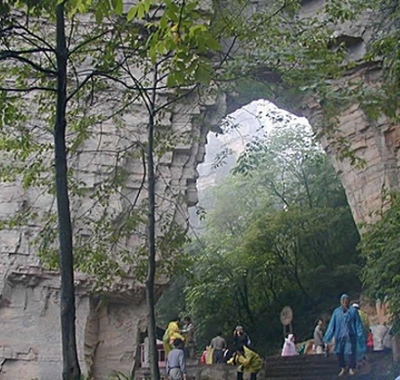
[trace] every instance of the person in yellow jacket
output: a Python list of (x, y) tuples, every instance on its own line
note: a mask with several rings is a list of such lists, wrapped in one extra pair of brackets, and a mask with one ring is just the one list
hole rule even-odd
[(362, 310), (361, 311), (360, 307), (358, 303), (353, 303), (352, 306), (357, 309), (359, 315), (365, 331), (365, 337), (368, 337), (369, 332), (370, 328), (370, 324), (368, 315)]
[(260, 356), (256, 353), (245, 346), (243, 346), (238, 348), (236, 352), (233, 356), (227, 363), (229, 364), (238, 365), (237, 370), (237, 380), (243, 380), (243, 372), (250, 373), (250, 380), (256, 380), (257, 374), (262, 368), (262, 360)]
[(167, 328), (163, 336), (163, 346), (166, 357), (173, 348), (173, 344), (174, 340), (178, 338), (182, 340), (183, 341), (186, 339), (181, 335), (179, 327), (180, 318), (178, 317), (172, 319), (169, 323)]
[(367, 340), (370, 330), (370, 324), (368, 315), (362, 310), (361, 311), (360, 307), (358, 303), (353, 303), (352, 306), (357, 310), (364, 328), (365, 336), (365, 342), (361, 342), (361, 347), (364, 349), (360, 349), (360, 342), (356, 342), (357, 345), (356, 350), (356, 362), (360, 362), (364, 360), (365, 356)]

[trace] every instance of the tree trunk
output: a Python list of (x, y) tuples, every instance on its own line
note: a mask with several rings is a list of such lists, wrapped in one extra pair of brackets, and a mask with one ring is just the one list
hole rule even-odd
[(152, 380), (160, 380), (160, 376), (158, 364), (158, 354), (156, 342), (155, 300), (154, 291), (156, 266), (155, 221), (155, 185), (154, 162), (153, 152), (154, 146), (155, 109), (157, 80), (157, 64), (154, 68), (153, 86), (150, 103), (149, 112), (148, 135), (147, 163), (148, 181), (148, 264), (146, 284), (146, 295), (148, 310), (148, 332), (149, 348), (150, 370)]
[(55, 151), (56, 192), (57, 202), (59, 239), (60, 270), (61, 272), (61, 298), (60, 302), (63, 364), (63, 369), (62, 376), (63, 380), (79, 380), (81, 375), (77, 354), (76, 344), (75, 317), (75, 294), (73, 264), (73, 255), (72, 232), (68, 189), (67, 168), (67, 157), (65, 135), (66, 129), (67, 83), (67, 67), (68, 53), (66, 45), (64, 11), (64, 3), (59, 3), (56, 8), (56, 22), (57, 26), (56, 33), (57, 79), (57, 104), (54, 133)]

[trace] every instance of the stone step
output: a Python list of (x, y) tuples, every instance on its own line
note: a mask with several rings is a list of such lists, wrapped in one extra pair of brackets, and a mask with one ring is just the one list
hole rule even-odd
[[(322, 355), (311, 355), (307, 356), (285, 357), (269, 357), (265, 359), (263, 369), (256, 378), (262, 380), (337, 380), (339, 371), (336, 355), (332, 355), (326, 358)], [(236, 367), (229, 365), (222, 364), (206, 365), (201, 365), (193, 363), (188, 364), (188, 380), (231, 380), (236, 378)], [(357, 372), (356, 376), (345, 376), (340, 379), (353, 380), (371, 380), (372, 369), (380, 368), (385, 362), (387, 354), (381, 353), (373, 353), (367, 355), (367, 363)], [(149, 370), (143, 368), (136, 373), (135, 380), (151, 380)], [(165, 380), (165, 368), (162, 372)]]
[[(295, 375), (295, 374), (283, 376), (274, 376), (272, 377), (267, 374), (264, 378), (266, 380), (338, 380), (339, 369), (334, 373), (322, 373), (310, 375)], [(369, 380), (372, 379), (370, 374), (366, 374), (362, 372), (356, 372), (355, 376), (350, 376), (348, 373), (339, 379)]]
[(323, 368), (319, 369), (311, 368), (302, 370), (296, 368), (278, 371), (269, 371), (268, 369), (265, 371), (267, 379), (274, 378), (281, 378), (279, 379), (288, 378), (292, 378), (308, 377), (306, 378), (316, 377), (323, 378), (322, 375), (326, 376), (330, 375), (335, 376), (339, 371), (338, 367), (329, 368)]
[[(328, 358), (320, 357), (304, 357), (296, 358), (268, 358), (265, 363), (265, 380), (333, 380), (338, 378), (339, 369), (337, 363), (337, 358), (333, 356)], [(360, 380), (370, 380), (371, 363), (367, 362), (357, 371), (355, 376), (343, 376), (344, 379), (348, 378)], [(373, 361), (380, 358), (378, 357), (369, 359)]]
[[(276, 361), (269, 364), (275, 364), (275, 367), (269, 368), (268, 365), (268, 360), (265, 366), (265, 380), (315, 380), (319, 379), (330, 380), (337, 379), (337, 376), (340, 370), (338, 367), (336, 358), (325, 360), (315, 360), (311, 366), (309, 359), (305, 358), (304, 359), (290, 360), (285, 362), (286, 366), (283, 366), (283, 361)], [(351, 377), (351, 378), (359, 380), (370, 380), (371, 367), (372, 363), (367, 362), (356, 372), (356, 376)], [(349, 377), (348, 375), (343, 378)]]
[[(279, 377), (267, 377), (264, 379), (271, 380), (337, 380), (339, 379), (338, 374), (338, 372), (334, 374), (328, 374), (322, 373), (317, 375), (309, 376), (299, 376)], [(339, 378), (345, 380), (345, 379), (364, 380), (371, 380), (371, 376), (362, 374), (356, 374), (355, 376), (351, 376), (347, 375)]]
[(291, 365), (289, 366), (284, 366), (270, 367), (267, 365), (264, 367), (266, 371), (272, 372), (287, 371), (297, 370), (300, 371), (308, 371), (312, 369), (313, 370), (317, 371), (326, 370), (328, 371), (334, 369), (338, 367), (337, 363), (333, 363), (328, 365), (300, 366)]
[(265, 366), (268, 368), (276, 368), (295, 367), (326, 367), (332, 366), (336, 364), (337, 364), (337, 360), (324, 360), (326, 361), (306, 362), (269, 362), (265, 362)]
[(338, 370), (338, 366), (336, 366), (338, 365), (334, 366), (324, 367), (325, 366), (317, 367), (295, 367), (281, 368), (271, 369), (267, 367), (265, 369), (266, 373), (273, 375), (274, 374), (285, 374), (289, 373), (302, 374), (311, 374), (324, 372), (325, 373), (334, 373)]
[(289, 369), (296, 368), (303, 369), (314, 368), (318, 369), (325, 368), (332, 368), (337, 366), (339, 364), (336, 362), (330, 362), (332, 363), (328, 363), (324, 364), (322, 363), (311, 365), (303, 365), (299, 364), (299, 365), (294, 364), (282, 365), (276, 365), (272, 366), (267, 364), (264, 365), (264, 368), (270, 370), (284, 370), (287, 368), (291, 368)]
[(336, 357), (333, 355), (328, 355), (330, 356), (326, 357), (323, 355), (297, 355), (299, 356), (279, 357), (268, 357), (264, 362), (273, 364), (278, 363), (311, 363), (309, 364), (322, 363), (331, 362), (336, 360)]
[(337, 361), (335, 358), (331, 357), (326, 358), (322, 356), (313, 355), (313, 357), (296, 357), (274, 358), (268, 358), (265, 362), (264, 367), (267, 373), (272, 374), (270, 375), (277, 373), (281, 374), (292, 373), (300, 374), (307, 373), (329, 373), (337, 371)]

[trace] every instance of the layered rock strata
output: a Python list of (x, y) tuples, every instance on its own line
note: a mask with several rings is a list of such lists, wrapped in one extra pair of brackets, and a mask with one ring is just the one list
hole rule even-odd
[[(34, 241), (41, 226), (33, 224), (11, 229), (2, 229), (0, 235), (0, 380), (18, 380), (53, 380), (61, 377), (61, 346), (59, 294), (60, 282), (58, 273), (43, 270), (37, 254), (37, 246)], [(77, 293), (77, 337), (79, 357), (83, 372), (97, 380), (107, 379), (119, 371), (126, 374), (131, 373), (139, 357), (138, 347), (147, 324), (147, 315), (144, 286), (134, 278), (126, 279), (102, 292), (93, 293), (91, 277), (78, 273), (76, 279)], [(174, 222), (187, 229), (188, 207), (197, 203), (196, 177), (198, 163), (202, 161), (205, 153), (206, 136), (210, 126), (216, 123), (225, 113), (225, 98), (216, 96), (199, 99), (190, 98), (175, 106), (169, 117), (169, 128), (183, 136), (172, 148), (157, 161), (157, 204), (158, 216), (164, 212), (173, 217)], [(141, 134), (143, 125), (137, 122), (146, 119), (146, 111), (142, 107), (142, 113), (124, 114), (124, 136), (121, 136), (121, 129), (110, 125), (94, 138), (86, 141), (73, 161), (76, 176), (84, 178), (87, 188), (94, 189), (107, 165), (113, 165), (121, 144), (132, 145), (133, 137)], [(40, 211), (52, 207), (53, 198), (45, 194), (39, 197), (37, 189), (23, 191), (19, 183), (2, 183), (0, 191), (0, 214), (4, 219), (19, 210), (22, 204), (31, 204)], [(125, 181), (124, 192), (119, 195), (114, 194), (108, 206), (122, 212), (127, 205), (127, 198), (133, 201), (141, 190), (141, 197), (146, 198), (145, 190), (141, 189), (143, 176), (143, 167), (140, 157), (135, 161), (131, 159), (124, 162), (128, 175)], [(93, 200), (89, 196), (72, 204), (74, 214), (93, 208)], [(133, 252), (138, 243), (136, 235), (126, 239), (127, 247)], [(84, 226), (77, 226), (75, 236), (79, 236)], [(162, 289), (165, 284), (160, 278), (156, 289)]]
[[(23, 227), (0, 230), (0, 380), (7, 380), (53, 380), (61, 376), (61, 342), (59, 316), (59, 278), (57, 273), (44, 271), (38, 258), (34, 240), (40, 230), (40, 225), (31, 222)], [(130, 373), (138, 357), (138, 344), (146, 326), (146, 315), (143, 286), (133, 278), (126, 284), (121, 284), (106, 295), (93, 296), (90, 277), (77, 275), (77, 334), (80, 360), (83, 371), (98, 380), (106, 379), (117, 371)], [(387, 119), (371, 122), (356, 103), (338, 116), (338, 133), (350, 141), (351, 146), (367, 165), (355, 168), (349, 161), (339, 159), (334, 145), (327, 139), (321, 140), (331, 157), (344, 185), (356, 222), (372, 221), (374, 213), (382, 208), (382, 190), (397, 190), (399, 186), (399, 128)], [(216, 96), (201, 100), (194, 95), (178, 104), (166, 117), (164, 125), (185, 138), (174, 142), (172, 149), (161, 157), (157, 164), (157, 178), (158, 208), (171, 215), (180, 226), (187, 224), (187, 207), (197, 202), (196, 183), (197, 174), (196, 165), (203, 160), (207, 131), (232, 108), (233, 98), (226, 102), (225, 96)], [(135, 141), (142, 142), (147, 118), (143, 105), (137, 104), (135, 110), (125, 114), (121, 124), (124, 128), (109, 123), (84, 144), (72, 162), (77, 180), (84, 180), (88, 189), (93, 192), (102, 180), (102, 174), (115, 164), (117, 153), (115, 147), (133, 149)], [(0, 216), (3, 220), (28, 205), (40, 210), (52, 208), (53, 197), (41, 194), (40, 189), (23, 190), (20, 183), (0, 183)], [(363, 60), (366, 45), (371, 39), (368, 20), (364, 19), (356, 25), (344, 25), (337, 33), (348, 42), (349, 56), (357, 64), (351, 75), (362, 77), (366, 80), (379, 81), (380, 68), (364, 66)], [(110, 206), (117, 214), (125, 210), (141, 191), (144, 172), (141, 159), (133, 154), (120, 164), (127, 174), (122, 192), (114, 194), (110, 199)], [(302, 110), (316, 130), (322, 122), (320, 106), (310, 101)], [(95, 215), (91, 198), (87, 196), (72, 204), (74, 214), (90, 210)], [(312, 14), (321, 5), (321, 1), (305, 1), (303, 14)], [(137, 245), (139, 236), (127, 236), (126, 245), (130, 250)]]
[[(400, 126), (385, 116), (381, 116), (376, 120), (371, 120), (368, 115), (360, 104), (352, 104), (346, 110), (338, 109), (334, 116), (336, 124), (334, 132), (329, 138), (323, 134), (320, 141), (330, 157), (343, 185), (356, 223), (360, 226), (365, 223), (372, 223), (377, 220), (379, 212), (386, 208), (389, 201), (383, 196), (391, 191), (399, 191), (399, 141)], [(373, 89), (379, 87), (383, 81), (383, 75), (381, 62), (365, 61), (368, 46), (373, 42), (376, 35), (376, 25), (381, 15), (367, 11), (356, 21), (349, 21), (335, 27), (334, 38), (346, 46), (347, 60), (353, 67), (345, 75), (333, 85), (338, 87), (345, 88), (357, 82), (363, 82), (366, 88)], [(325, 123), (324, 117), (320, 105), (313, 101), (308, 101), (302, 110), (303, 115), (307, 117), (314, 129), (318, 132)], [(321, 0), (311, 0), (304, 3), (303, 10), (305, 15), (318, 11), (325, 2)], [(338, 141), (345, 141), (354, 158), (344, 158), (340, 151), (341, 147)]]

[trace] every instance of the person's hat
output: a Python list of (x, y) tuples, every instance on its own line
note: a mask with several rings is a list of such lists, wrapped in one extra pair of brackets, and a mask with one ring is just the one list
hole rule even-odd
[(353, 303), (352, 306), (357, 309), (361, 308), (360, 307), (358, 303)]
[(342, 294), (341, 298), (340, 296), (340, 301), (343, 301), (345, 299), (349, 299), (349, 296), (346, 294)]

